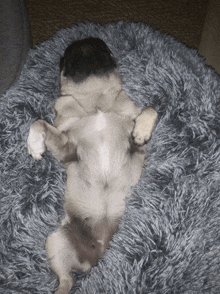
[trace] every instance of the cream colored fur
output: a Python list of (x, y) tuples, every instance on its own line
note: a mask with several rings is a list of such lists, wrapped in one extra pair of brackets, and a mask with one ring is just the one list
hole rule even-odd
[[(117, 232), (117, 227), (125, 209), (125, 198), (130, 194), (130, 188), (138, 183), (145, 160), (144, 147), (131, 146), (132, 134), (134, 142), (141, 145), (150, 138), (157, 119), (157, 112), (149, 107), (142, 112), (128, 96), (122, 88), (120, 78), (116, 70), (107, 77), (90, 77), (82, 83), (76, 84), (66, 78), (61, 74), (61, 96), (56, 100), (55, 108), (57, 115), (52, 126), (42, 120), (38, 120), (31, 125), (28, 141), (28, 152), (37, 160), (41, 160), (44, 152), (48, 150), (60, 161), (67, 164), (67, 187), (65, 193), (65, 202), (64, 207), (66, 215), (59, 230), (48, 237), (46, 243), (46, 249), (52, 270), (58, 275), (60, 284), (56, 294), (68, 294), (73, 285), (71, 271), (89, 271), (93, 264), (79, 255), (80, 249), (65, 234), (63, 228), (70, 225), (73, 215), (89, 225), (95, 242), (92, 248), (97, 251), (98, 257), (103, 254), (113, 233)], [(67, 160), (73, 156), (74, 160)]]

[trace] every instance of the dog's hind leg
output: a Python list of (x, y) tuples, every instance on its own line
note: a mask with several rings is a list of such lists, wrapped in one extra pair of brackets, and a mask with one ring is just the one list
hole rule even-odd
[(59, 277), (59, 285), (58, 290), (54, 293), (57, 294), (68, 294), (73, 285), (73, 278), (71, 274), (72, 266), (72, 254), (71, 250), (68, 245), (68, 240), (65, 239), (65, 236), (62, 236), (62, 232), (60, 230), (56, 232), (47, 237), (46, 244), (46, 248), (49, 262), (51, 266), (52, 271)]
[(72, 275), (72, 270), (75, 271), (79, 270), (85, 271), (90, 270), (91, 266), (86, 263), (82, 264), (78, 261), (77, 254), (76, 250), (75, 250), (74, 246), (62, 230), (62, 227), (56, 232), (47, 237), (46, 244), (46, 248), (49, 262), (51, 266), (52, 271), (58, 276), (59, 280), (59, 286), (55, 294), (68, 294), (74, 283)]

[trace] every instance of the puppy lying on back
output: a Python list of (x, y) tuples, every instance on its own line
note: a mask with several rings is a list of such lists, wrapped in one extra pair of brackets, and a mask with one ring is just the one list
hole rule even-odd
[(56, 100), (55, 109), (57, 114), (53, 126), (42, 120), (38, 120), (31, 125), (28, 140), (28, 150), (35, 160), (41, 160), (44, 153), (49, 150), (57, 160), (66, 164), (67, 168), (67, 183), (64, 208), (66, 213), (59, 230), (48, 237), (46, 243), (46, 248), (51, 268), (59, 278), (59, 287), (55, 294), (65, 294), (69, 292), (73, 285), (72, 271), (89, 271), (91, 267), (96, 265), (106, 249), (111, 238), (118, 228), (119, 223), (125, 209), (125, 198), (130, 194), (130, 188), (138, 183), (145, 160), (145, 148), (140, 146), (147, 142), (150, 138), (157, 119), (157, 114), (155, 110), (149, 107), (141, 111), (123, 90), (114, 57), (105, 43), (99, 39), (89, 38), (72, 43), (66, 50), (61, 62), (61, 96)]

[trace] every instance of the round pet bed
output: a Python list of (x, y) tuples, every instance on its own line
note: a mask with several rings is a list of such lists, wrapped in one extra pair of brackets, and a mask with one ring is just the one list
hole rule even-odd
[(56, 276), (51, 272), (46, 258), (45, 245), (46, 237), (58, 227), (63, 215), (62, 207), (66, 176), (64, 166), (56, 161), (49, 152), (42, 162), (36, 162), (28, 155), (26, 143), (30, 125), (34, 121), (40, 118), (52, 123), (54, 116), (53, 106), (59, 93), (59, 61), (66, 47), (74, 40), (90, 36), (102, 38), (110, 48), (117, 59), (124, 89), (140, 108), (151, 105), (159, 112), (159, 120), (151, 140), (147, 146), (148, 157), (139, 184), (131, 189), (131, 193), (126, 202), (126, 211), (117, 234), (113, 238), (111, 246), (97, 266), (88, 274), (76, 274), (76, 283), (71, 292), (88, 294), (99, 293), (133, 294), (142, 293), (168, 294), (220, 293), (220, 107), (220, 79), (212, 68), (206, 66), (204, 60), (198, 56), (196, 50), (190, 49), (167, 35), (162, 35), (145, 24), (124, 22), (104, 26), (88, 23), (61, 30), (52, 38), (30, 51), (19, 80), (0, 99), (0, 169), (1, 173), (0, 202), (0, 292), (6, 294), (53, 293), (58, 283)]

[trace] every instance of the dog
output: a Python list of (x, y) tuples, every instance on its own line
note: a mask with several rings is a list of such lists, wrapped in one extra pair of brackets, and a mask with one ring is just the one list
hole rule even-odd
[(145, 144), (150, 139), (157, 120), (157, 112), (151, 107), (146, 107), (142, 112), (128, 96), (122, 87), (121, 80), (117, 70), (116, 60), (108, 47), (101, 39), (89, 37), (72, 43), (66, 50), (60, 62), (60, 95), (55, 104), (56, 117), (53, 126), (42, 120), (37, 120), (31, 125), (27, 142), (29, 154), (36, 160), (41, 160), (48, 149), (59, 162), (65, 163), (67, 170), (67, 179), (64, 204), (65, 216), (58, 231), (48, 236), (46, 242), (46, 249), (51, 269), (59, 277), (59, 286), (55, 294), (68, 294), (74, 284), (72, 272), (76, 271), (89, 272), (92, 267), (96, 265), (108, 247), (113, 235), (117, 232), (119, 223), (124, 213), (125, 207), (125, 198), (129, 195), (131, 186), (135, 186), (139, 181), (146, 157), (145, 150)]

